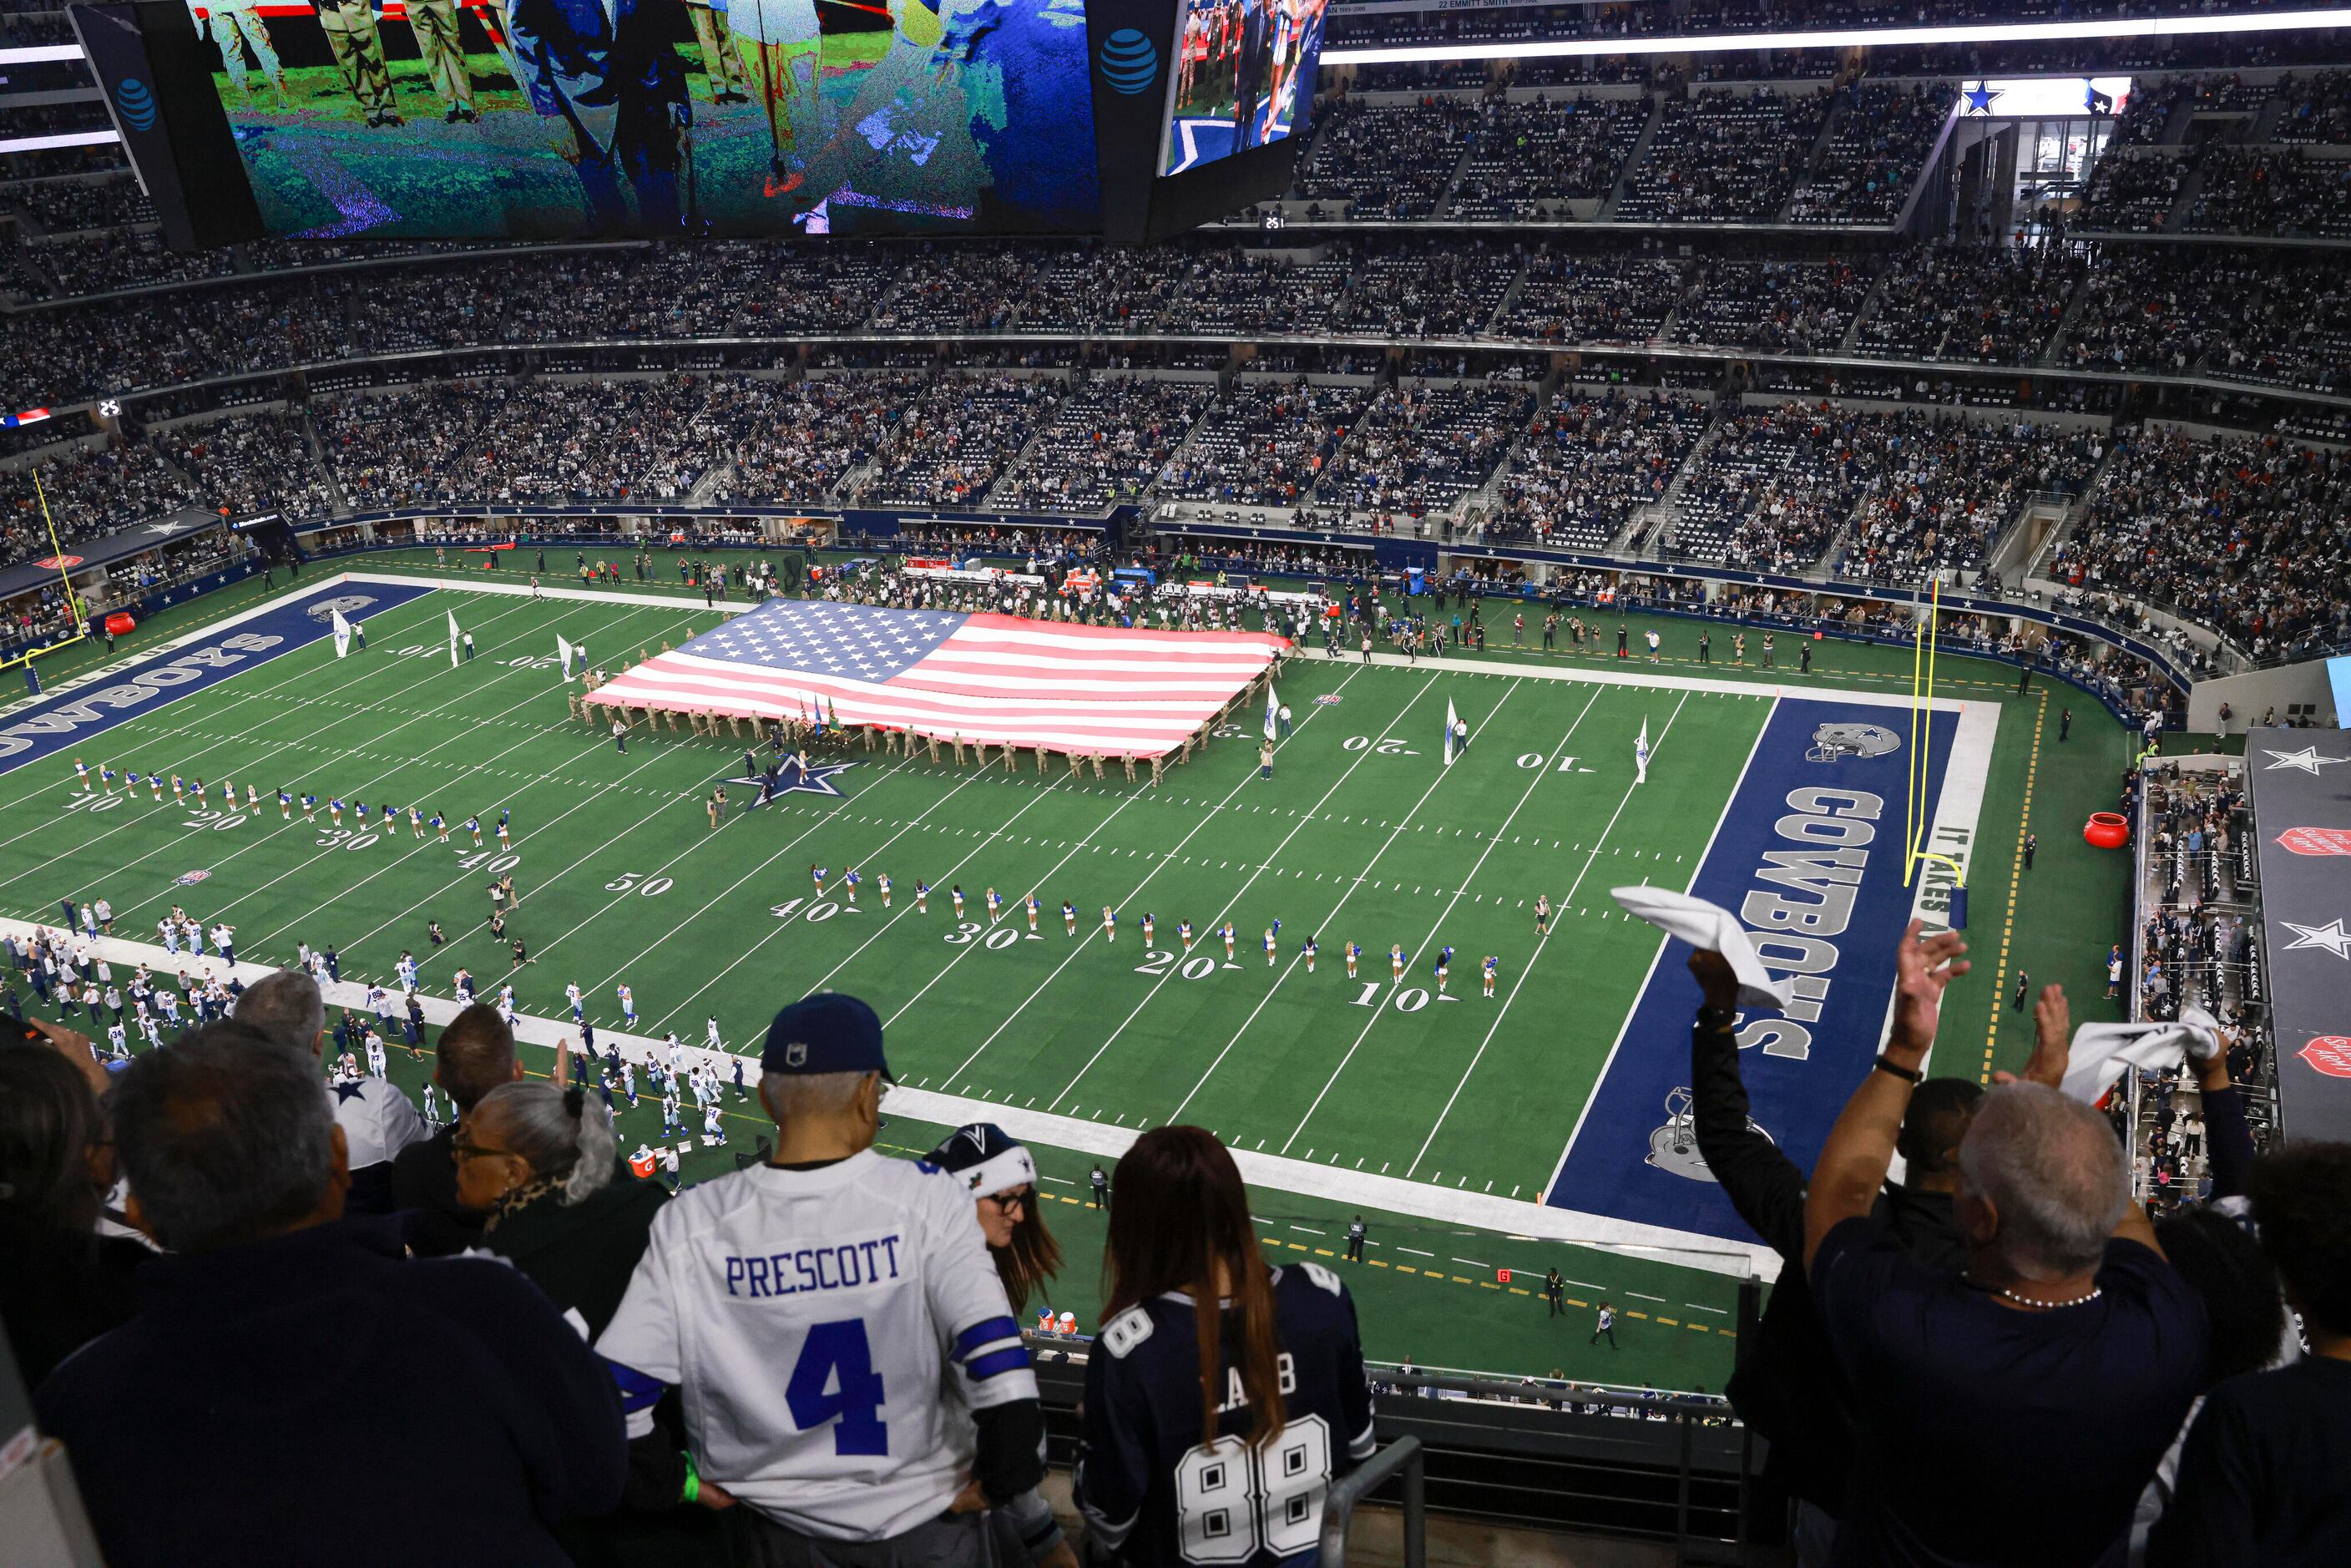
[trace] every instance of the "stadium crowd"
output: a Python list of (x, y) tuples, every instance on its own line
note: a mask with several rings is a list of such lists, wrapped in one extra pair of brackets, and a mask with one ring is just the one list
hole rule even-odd
[[(0, 1054), (0, 1311), (46, 1432), (63, 1442), (108, 1561), (126, 1566), (264, 1556), (293, 1529), (309, 1547), (379, 1562), (438, 1561), (456, 1535), (507, 1563), (579, 1562), (650, 1552), (667, 1562), (1076, 1562), (1072, 1543), (1042, 1496), (1044, 1415), (1019, 1325), (1060, 1267), (1037, 1205), (1035, 1158), (993, 1124), (961, 1128), (921, 1166), (874, 1151), (886, 1055), (881, 1019), (855, 998), (824, 992), (779, 1011), (737, 1096), (775, 1128), (737, 1171), (674, 1192), (647, 1149), (625, 1154), (611, 1122), (612, 1068), (591, 1051), (556, 1051), (552, 1081), (535, 1081), (500, 1009), (471, 1005), (439, 1030), (426, 1118), (382, 1071), (383, 1042), (365, 1025), (370, 1071), (309, 972), (242, 973), (232, 969), (162, 1043), (148, 1002), (170, 988), (91, 936), (44, 928), (0, 942), (0, 990), (24, 1018), (23, 985), (114, 1034), (112, 1050), (45, 1018)], [(1728, 1393), (1729, 1409), (1769, 1441), (1764, 1483), (1792, 1504), (1799, 1561), (2098, 1563), (2130, 1552), (2158, 1568), (2334, 1556), (2351, 1516), (2351, 1267), (2340, 1216), (2351, 1200), (2351, 1146), (2304, 1142), (2256, 1154), (2231, 1051), (2214, 1042), (2146, 1071), (2146, 1198), (2116, 1123), (2064, 1085), (2099, 1061), (2057, 986), (2038, 993), (2031, 1061), (1995, 1084), (1923, 1073), (1966, 942), (1913, 925), (1897, 948), (1888, 1036), (1808, 1171), (1752, 1122), (1736, 1035), (1740, 982), (1722, 955), (1698, 950), (1687, 1124), (1699, 1159), (1782, 1270)], [(1205, 1434), (1313, 1416), (1346, 1434), (1324, 1473), (1336, 1479), (1374, 1452), (1376, 1401), (1424, 1393), (1413, 1365), (1374, 1382), (1343, 1271), (1265, 1260), (1233, 1160), (1206, 1130), (1174, 1125), (1143, 1135), (1100, 1181), (1110, 1225), (1105, 1333), (1165, 1289), (1222, 1278), (1229, 1347), (1201, 1361), (1190, 1297), (1147, 1308), (1164, 1351), (1092, 1343), (1073, 1501), (1094, 1561), (1165, 1563), (1184, 1529), (1165, 1482)], [(869, 1346), (872, 1406), (894, 1438), (849, 1487), (791, 1434), (864, 1407), (802, 1400), (755, 1369), (839, 1301), (727, 1311), (755, 1276), (684, 1266), (714, 1227), (761, 1253), (866, 1236), (877, 1213), (921, 1216), (887, 1291), (903, 1332)], [(256, 1503), (243, 1479), (291, 1451), (364, 1453), (408, 1506), (359, 1511), (335, 1488)], [(2160, 779), (2167, 833), (2226, 821), (2231, 803)], [(1578, 1416), (1625, 1414), (1621, 1400), (1531, 1384), (1528, 1396)], [(149, 1045), (121, 1042), (134, 1013)]]

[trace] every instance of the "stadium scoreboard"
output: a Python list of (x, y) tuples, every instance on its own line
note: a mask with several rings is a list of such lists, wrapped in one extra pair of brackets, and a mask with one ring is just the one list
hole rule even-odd
[(73, 8), (74, 22), (137, 175), (175, 249), (262, 238), (549, 239), (631, 236), (1087, 235), (1139, 244), (1220, 218), (1286, 188), (1311, 109), (1325, 0), (120, 0)]

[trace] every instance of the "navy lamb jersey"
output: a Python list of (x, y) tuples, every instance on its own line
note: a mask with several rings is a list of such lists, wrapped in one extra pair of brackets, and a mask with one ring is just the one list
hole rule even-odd
[(1346, 1287), (1331, 1270), (1308, 1262), (1271, 1271), (1286, 1426), (1262, 1450), (1246, 1446), (1250, 1416), (1237, 1366), (1241, 1322), (1228, 1304), (1218, 1333), (1228, 1385), (1214, 1444), (1203, 1445), (1195, 1305), (1188, 1296), (1173, 1291), (1124, 1311), (1102, 1326), (1088, 1364), (1082, 1447), (1076, 1472), (1076, 1497), (1095, 1538), (1136, 1568), (1211, 1563), (1262, 1568), (1315, 1551), (1328, 1485), (1372, 1454), (1375, 1443), (1355, 1312)]

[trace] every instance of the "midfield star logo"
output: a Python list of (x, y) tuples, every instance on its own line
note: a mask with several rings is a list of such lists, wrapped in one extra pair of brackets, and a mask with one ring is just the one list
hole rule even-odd
[(2281, 833), (2275, 841), (2280, 846), (2293, 853), (2304, 856), (2351, 856), (2351, 829), (2311, 827), (2296, 827)]
[(2297, 1055), (2317, 1071), (2340, 1078), (2351, 1078), (2351, 1036), (2329, 1035), (2312, 1038)]
[[(783, 758), (774, 784), (771, 799), (789, 793), (799, 792), (844, 799), (846, 793), (832, 781), (835, 778), (855, 765), (854, 761), (808, 765), (804, 769), (796, 756)], [(764, 780), (762, 774), (722, 778), (718, 782), (730, 786), (739, 786), (753, 792), (749, 805), (757, 805), (757, 792)]]

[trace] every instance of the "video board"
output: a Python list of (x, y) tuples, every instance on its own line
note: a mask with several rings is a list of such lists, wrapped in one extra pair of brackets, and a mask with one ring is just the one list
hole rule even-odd
[(1311, 110), (1322, 45), (1326, 0), (1182, 0), (1175, 42), (1175, 59), (1157, 171), (1162, 176), (1177, 174), (1258, 147), (1272, 145), (1303, 131)]
[(585, 236), (677, 234), (1099, 233), (1102, 222), (1084, 0), (191, 0), (190, 13), (266, 233), (298, 238)]

